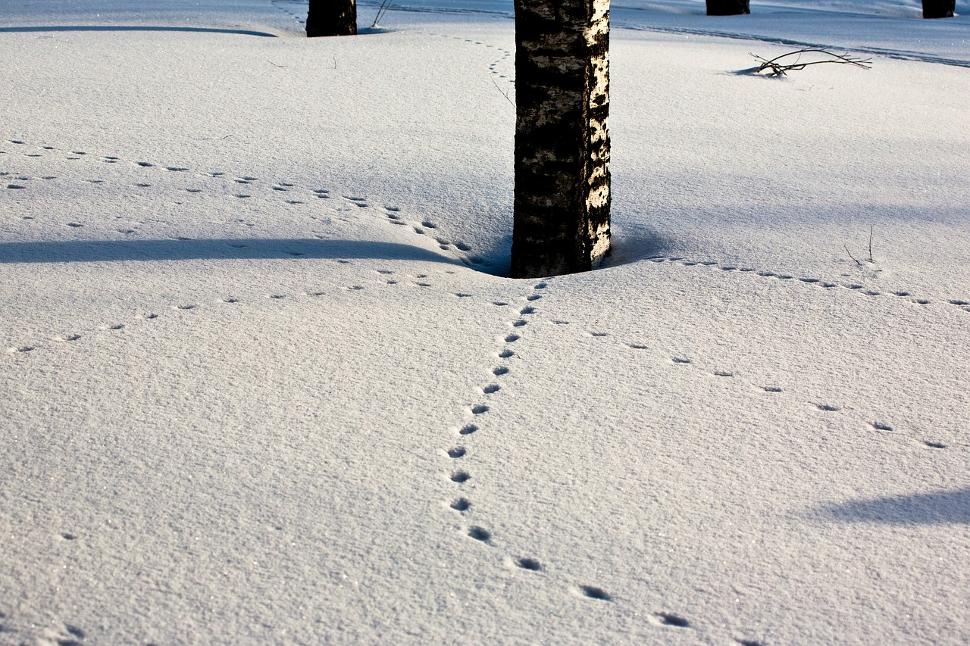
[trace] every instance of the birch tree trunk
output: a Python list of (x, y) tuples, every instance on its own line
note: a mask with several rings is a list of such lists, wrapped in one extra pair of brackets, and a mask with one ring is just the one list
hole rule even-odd
[(934, 18), (939, 18), (954, 17), (955, 7), (955, 0), (923, 0), (923, 18), (929, 19)]
[(590, 270), (600, 262), (610, 248), (610, 191), (608, 118), (609, 100), (608, 47), (609, 31), (609, 0), (515, 0), (516, 60), (516, 111), (514, 223), (511, 272), (513, 277), (534, 277)]
[(749, 0), (707, 0), (707, 15), (720, 16), (729, 15), (750, 14)]
[(306, 24), (306, 32), (308, 37), (357, 35), (356, 14), (356, 0), (309, 0), (309, 6)]

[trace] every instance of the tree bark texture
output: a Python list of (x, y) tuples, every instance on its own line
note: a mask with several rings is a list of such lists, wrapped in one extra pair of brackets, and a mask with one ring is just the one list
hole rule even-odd
[(749, 0), (707, 0), (707, 15), (718, 16), (746, 14), (750, 14)]
[(591, 270), (610, 249), (610, 145), (607, 123), (609, 104), (609, 0), (515, 0), (516, 60), (516, 112), (514, 223), (511, 272), (513, 277), (534, 277)]
[(923, 18), (929, 19), (934, 18), (941, 18), (954, 17), (955, 7), (955, 0), (923, 0)]
[(356, 0), (309, 0), (309, 6), (306, 24), (306, 32), (309, 37), (356, 35), (357, 31)]

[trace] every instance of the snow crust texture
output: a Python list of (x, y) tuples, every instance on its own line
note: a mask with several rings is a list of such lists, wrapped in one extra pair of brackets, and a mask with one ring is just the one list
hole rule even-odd
[[(601, 271), (529, 281), (504, 279), (511, 231), (514, 76), (511, 2), (403, 2), (358, 38), (305, 40), (300, 33), (306, 2), (249, 0), (237, 3), (12, 0), (0, 26), (0, 445), (0, 644), (366, 643), (961, 644), (970, 641), (970, 408), (966, 348), (970, 346), (970, 25), (964, 17), (924, 24), (915, 1), (753, 3), (751, 17), (707, 20), (700, 1), (614, 2), (611, 42), (615, 252)], [(778, 56), (804, 41), (873, 55), (871, 72), (820, 65), (782, 80), (754, 77), (749, 52)], [(369, 26), (377, 6), (361, 4), (360, 24)]]

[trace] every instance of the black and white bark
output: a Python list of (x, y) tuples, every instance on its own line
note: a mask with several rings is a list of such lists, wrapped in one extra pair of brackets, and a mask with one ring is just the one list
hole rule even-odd
[(609, 0), (515, 0), (516, 42), (516, 113), (514, 223), (511, 272), (513, 277), (534, 277), (590, 270), (600, 262), (610, 248), (610, 145), (607, 123), (609, 104)]
[(749, 0), (707, 0), (706, 4), (707, 10), (707, 15), (716, 16), (750, 14)]
[(955, 0), (923, 0), (923, 18), (928, 19), (954, 17), (955, 9)]
[(309, 6), (306, 24), (306, 32), (308, 37), (334, 36), (357, 35), (356, 0), (309, 0)]

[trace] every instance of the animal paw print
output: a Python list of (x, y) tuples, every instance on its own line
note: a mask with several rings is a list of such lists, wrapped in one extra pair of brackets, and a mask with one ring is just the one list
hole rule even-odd
[(602, 601), (612, 601), (613, 597), (603, 589), (592, 585), (580, 585), (578, 588), (581, 595), (587, 598)]

